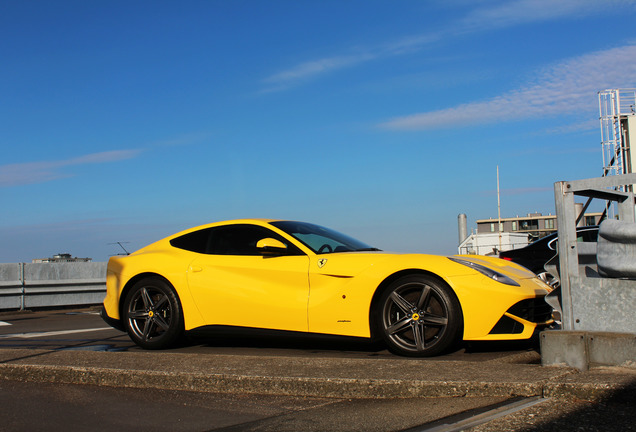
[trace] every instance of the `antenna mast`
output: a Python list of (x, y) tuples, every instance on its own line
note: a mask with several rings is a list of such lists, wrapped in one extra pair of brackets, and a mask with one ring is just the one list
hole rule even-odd
[(498, 216), (498, 239), (499, 253), (501, 250), (502, 246), (501, 217), (500, 196), (499, 174), (499, 167), (497, 164), (497, 194)]

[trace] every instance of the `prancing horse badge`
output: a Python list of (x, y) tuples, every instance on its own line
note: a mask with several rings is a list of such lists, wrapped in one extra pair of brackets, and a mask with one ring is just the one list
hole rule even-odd
[(322, 258), (318, 260), (318, 267), (321, 268), (325, 266), (327, 262), (327, 260), (326, 258)]

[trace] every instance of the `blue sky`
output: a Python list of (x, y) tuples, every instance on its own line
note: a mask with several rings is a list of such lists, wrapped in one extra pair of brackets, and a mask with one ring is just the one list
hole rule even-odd
[(457, 252), (457, 215), (466, 212), (471, 229), (475, 220), (497, 216), (496, 166), (500, 171), (502, 217), (537, 212), (554, 213), (553, 182), (600, 176), (602, 165), (597, 92), (607, 88), (636, 88), (636, 0), (592, 0), (296, 1), (273, 0), (191, 1), (5, 1), (0, 4), (0, 141), (3, 150), (0, 162), (0, 262), (20, 262), (64, 252), (102, 262), (120, 251), (114, 242), (123, 242), (130, 251), (189, 226), (246, 216), (303, 220), (329, 226), (386, 250), (451, 254)]

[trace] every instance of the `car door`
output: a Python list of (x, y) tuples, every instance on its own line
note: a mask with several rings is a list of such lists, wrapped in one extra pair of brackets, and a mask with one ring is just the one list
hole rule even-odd
[[(205, 254), (198, 254), (188, 268), (188, 281), (191, 293), (207, 325), (225, 325), (297, 331), (308, 331), (307, 310), (309, 290), (308, 270), (309, 258), (287, 240), (264, 227), (246, 224), (217, 227), (211, 230)], [(289, 246), (285, 254), (265, 255), (256, 247), (256, 243), (263, 238), (275, 238)]]

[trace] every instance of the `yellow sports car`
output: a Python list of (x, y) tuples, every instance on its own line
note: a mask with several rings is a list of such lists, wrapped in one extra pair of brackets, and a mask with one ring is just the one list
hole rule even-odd
[(146, 349), (160, 349), (172, 345), (187, 331), (213, 326), (227, 326), (372, 338), (381, 337), (394, 353), (409, 356), (430, 356), (439, 354), (461, 340), (471, 341), (528, 339), (538, 330), (551, 322), (551, 308), (542, 300), (550, 288), (529, 271), (511, 262), (482, 256), (451, 256), (386, 253), (345, 235), (317, 225), (294, 221), (247, 219), (214, 223), (189, 229), (149, 245), (127, 256), (112, 257), (108, 263), (107, 288), (102, 315), (106, 322), (127, 333), (135, 343)]

